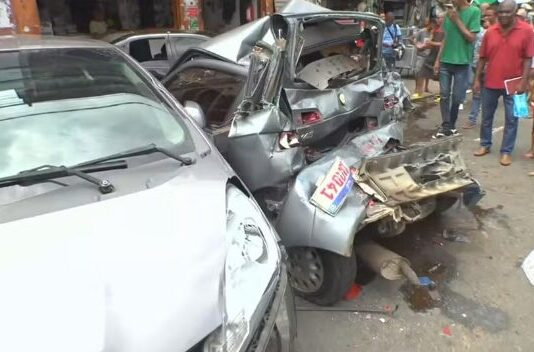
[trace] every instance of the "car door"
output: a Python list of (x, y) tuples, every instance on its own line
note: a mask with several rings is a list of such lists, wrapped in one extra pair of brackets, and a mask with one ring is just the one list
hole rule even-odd
[(224, 156), (227, 150), (228, 136), (232, 121), (232, 116), (242, 99), (243, 91), (248, 71), (247, 69), (235, 64), (212, 59), (198, 59), (189, 62), (179, 67), (168, 75), (163, 82), (165, 86), (174, 97), (183, 104), (187, 101), (193, 101), (200, 105), (206, 117), (205, 131), (210, 134), (219, 150)]

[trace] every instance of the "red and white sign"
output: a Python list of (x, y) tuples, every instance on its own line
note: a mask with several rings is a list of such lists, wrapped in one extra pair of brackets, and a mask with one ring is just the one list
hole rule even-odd
[(348, 195), (354, 183), (350, 169), (345, 165), (341, 159), (337, 158), (327, 174), (320, 182), (316, 190), (309, 201), (330, 215), (334, 216), (340, 209)]

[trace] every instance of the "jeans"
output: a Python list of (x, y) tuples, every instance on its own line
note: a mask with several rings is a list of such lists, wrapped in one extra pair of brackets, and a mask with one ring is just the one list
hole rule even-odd
[(468, 77), (469, 65), (458, 65), (442, 63), (440, 69), (440, 107), (442, 119), (442, 128), (449, 131), (455, 128), (456, 122), (458, 118), (459, 105), (462, 104), (465, 98), (468, 82)]
[(505, 89), (497, 89), (483, 88), (482, 99), (482, 121), (480, 133), (480, 146), (487, 148), (491, 148), (492, 142), (492, 133), (494, 116), (497, 106), (499, 97), (503, 96), (505, 111), (505, 122), (503, 138), (501, 146), (501, 154), (511, 154), (514, 148), (517, 134), (518, 124), (518, 119), (512, 115), (514, 115), (513, 98), (511, 95), (507, 95)]
[(482, 92), (479, 93), (481, 94), (477, 94), (473, 93), (473, 95), (471, 109), (468, 119), (470, 123), (474, 125), (475, 124), (477, 123), (477, 119), (481, 109), (481, 98)]
[(393, 55), (388, 55), (384, 54), (383, 57), (386, 63), (386, 68), (387, 66), (388, 71), (395, 71), (395, 56)]
[(469, 66), (468, 77), (468, 88), (473, 86), (475, 75), (476, 69), (476, 65), (472, 64)]

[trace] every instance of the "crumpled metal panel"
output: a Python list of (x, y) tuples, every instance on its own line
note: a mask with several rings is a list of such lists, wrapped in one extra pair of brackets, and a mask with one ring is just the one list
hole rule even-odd
[(328, 88), (330, 80), (345, 73), (360, 69), (360, 64), (353, 59), (345, 55), (338, 54), (338, 55), (329, 56), (325, 58), (317, 60), (305, 66), (297, 75), (298, 78), (318, 89), (324, 89)]
[[(286, 95), (295, 119), (299, 118), (301, 111), (319, 110), (325, 119), (332, 118), (339, 115), (350, 112), (362, 106), (364, 102), (368, 99), (368, 95), (378, 91), (385, 85), (380, 71), (368, 77), (342, 87), (322, 90), (312, 89), (307, 89), (285, 88), (284, 89)], [(345, 104), (342, 104), (339, 98), (340, 93), (345, 96)], [(337, 105), (332, 103), (337, 101)]]
[(358, 168), (363, 158), (379, 155), (384, 152), (384, 147), (391, 138), (401, 141), (403, 136), (402, 125), (397, 121), (382, 128), (374, 130), (356, 137), (346, 144), (330, 152), (321, 159), (302, 170), (297, 177), (280, 212), (276, 227), (286, 246), (308, 246), (322, 248), (343, 255), (350, 255), (355, 234), (366, 216), (366, 211), (368, 196), (354, 187), (337, 215), (333, 217), (312, 205), (309, 200), (316, 188), (316, 183), (318, 179), (326, 174), (337, 156), (344, 161), (346, 165)]
[[(303, 144), (308, 144), (322, 139), (338, 129), (346, 123), (346, 118), (350, 118), (356, 116), (365, 116), (361, 113), (366, 110), (368, 105), (372, 103), (371, 94), (380, 90), (384, 84), (380, 71), (366, 78), (339, 88), (335, 88), (322, 90), (312, 89), (302, 89), (286, 88), (284, 89), (288, 102), (290, 106), (294, 124)], [(302, 126), (301, 117), (302, 112), (315, 111), (319, 111), (323, 117), (320, 123), (308, 126)], [(346, 104), (342, 104), (340, 96), (342, 96)]]
[(263, 188), (276, 186), (284, 183), (299, 172), (305, 166), (305, 157), (302, 148), (293, 148), (282, 150), (279, 149), (278, 144), (279, 133), (271, 134), (252, 134), (230, 138), (228, 142), (228, 149), (227, 158), (229, 163), (251, 191), (254, 192)]
[(406, 108), (411, 108), (412, 106), (410, 99), (410, 92), (406, 86), (400, 74), (396, 72), (387, 72), (384, 79), (385, 83), (385, 96), (392, 95), (398, 98), (401, 103), (405, 103), (407, 104)]
[(272, 106), (264, 110), (259, 111), (245, 117), (236, 115), (233, 120), (228, 137), (231, 138), (256, 134), (264, 134), (277, 133), (291, 130), (291, 124), (288, 118), (275, 106)]
[(424, 144), (406, 151), (389, 154), (365, 160), (362, 164), (359, 174), (360, 182), (366, 182), (386, 199), (384, 203), (390, 206), (415, 201), (456, 190), (474, 183), (459, 152), (460, 137), (452, 137)]
[(270, 33), (269, 26), (270, 16), (265, 16), (255, 21), (238, 27), (220, 35), (199, 45), (200, 48), (216, 54), (232, 62), (237, 62), (242, 58), (251, 52), (252, 48), (256, 45), (257, 41), (261, 40), (267, 33)]

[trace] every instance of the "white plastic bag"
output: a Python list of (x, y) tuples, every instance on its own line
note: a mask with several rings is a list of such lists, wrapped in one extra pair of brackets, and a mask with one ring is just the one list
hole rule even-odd
[(522, 268), (526, 275), (532, 285), (534, 285), (534, 250), (530, 252), (530, 253), (523, 262), (522, 264)]

